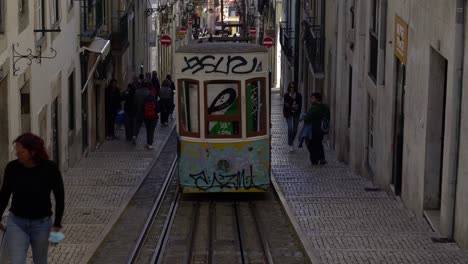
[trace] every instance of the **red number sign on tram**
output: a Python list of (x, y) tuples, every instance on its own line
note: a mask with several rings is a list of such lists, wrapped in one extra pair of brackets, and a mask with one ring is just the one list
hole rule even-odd
[(161, 44), (164, 46), (170, 46), (172, 41), (171, 37), (168, 35), (162, 35), (160, 39)]
[(274, 44), (274, 42), (272, 38), (268, 36), (264, 38), (263, 41), (263, 46), (268, 47), (266, 48), (271, 48)]

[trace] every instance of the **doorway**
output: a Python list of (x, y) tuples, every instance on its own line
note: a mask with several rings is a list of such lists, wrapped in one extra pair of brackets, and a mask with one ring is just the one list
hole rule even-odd
[[(3, 172), (5, 167), (9, 160), (9, 146), (11, 146), (9, 142), (9, 133), (8, 110), (8, 86), (7, 82), (8, 78), (6, 77), (0, 81), (0, 171)], [(1, 178), (0, 181), (1, 184)]]
[(404, 106), (405, 98), (406, 76), (406, 69), (405, 65), (401, 63), (397, 58), (396, 61), (396, 71), (395, 94), (395, 110), (394, 121), (393, 156), (392, 177), (391, 186), (396, 196), (401, 194), (402, 180), (402, 171), (403, 153), (404, 131)]
[(94, 117), (95, 123), (95, 136), (96, 148), (98, 148), (100, 144), (100, 123), (101, 119), (100, 102), (101, 99), (100, 94), (100, 89), (99, 85), (95, 84), (94, 87), (95, 108), (95, 119)]
[(52, 153), (53, 159), (58, 166), (60, 166), (59, 153), (59, 108), (58, 97), (52, 102), (51, 113), (52, 137)]
[(84, 154), (87, 150), (89, 145), (88, 140), (88, 92), (87, 94), (88, 89), (86, 89), (82, 94), (81, 98), (82, 114), (82, 151)]
[(31, 130), (31, 125), (30, 100), (30, 83), (31, 82), (27, 81), (20, 90), (21, 116), (21, 132), (23, 133), (30, 132)]
[(435, 226), (438, 226), (440, 216), (441, 194), (442, 177), (445, 124), (447, 80), (447, 60), (434, 49), (431, 48), (430, 59), (430, 67), (428, 97), (427, 120), (426, 143), (425, 163), (424, 184), (424, 205), (425, 214)]

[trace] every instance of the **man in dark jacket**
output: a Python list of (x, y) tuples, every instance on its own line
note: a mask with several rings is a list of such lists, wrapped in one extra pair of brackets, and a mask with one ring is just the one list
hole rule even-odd
[(120, 90), (117, 86), (117, 81), (114, 79), (112, 79), (108, 87), (106, 87), (105, 94), (105, 106), (106, 128), (106, 138), (109, 140), (116, 138), (115, 133), (115, 121), (117, 112), (122, 108), (120, 104), (121, 100)]
[(135, 93), (133, 97), (133, 105), (135, 109), (135, 124), (134, 131), (132, 139), (132, 143), (135, 144), (140, 130), (140, 128), (144, 120), (144, 115), (145, 101), (146, 99), (151, 93), (147, 86), (143, 86), (143, 80), (144, 76), (142, 74), (140, 77), (141, 81), (139, 86), (135, 88)]
[(304, 118), (304, 123), (311, 126), (311, 136), (306, 138), (306, 145), (308, 150), (310, 154), (310, 160), (313, 165), (317, 165), (319, 164), (323, 165), (327, 163), (326, 158), (325, 160), (324, 150), (322, 142), (324, 134), (322, 127), (322, 123), (324, 120), (329, 120), (330, 116), (329, 108), (324, 104), (320, 102), (322, 98), (320, 93), (313, 93), (310, 98), (312, 104), (310, 108), (306, 114)]
[(133, 84), (129, 83), (126, 90), (122, 95), (122, 100), (124, 101), (125, 123), (125, 128), (126, 140), (128, 141), (132, 140), (133, 135), (134, 131), (135, 116), (136, 112), (133, 100), (135, 92), (135, 88)]

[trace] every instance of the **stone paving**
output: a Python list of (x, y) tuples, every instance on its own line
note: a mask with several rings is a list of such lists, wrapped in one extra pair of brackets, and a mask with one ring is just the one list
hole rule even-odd
[(281, 191), (280, 195), (286, 202), (305, 241), (305, 246), (312, 256), (313, 263), (347, 264), (356, 263), (445, 263), (468, 263), (468, 250), (462, 250), (454, 243), (439, 244), (432, 242), (431, 237), (439, 236), (431, 228), (426, 220), (406, 210), (400, 200), (382, 191), (366, 191), (364, 187), (373, 187), (370, 181), (353, 173), (345, 164), (338, 162), (333, 151), (326, 147), (327, 166), (312, 166), (309, 161), (306, 147), (290, 152), (287, 146), (287, 126), (282, 114), (282, 100), (279, 94), (274, 92), (272, 98), (272, 172), (275, 180)]
[[(63, 173), (65, 189), (65, 212), (63, 222), (63, 231), (66, 237), (64, 241), (56, 246), (49, 247), (49, 263), (55, 264), (76, 263), (86, 263), (122, 212), (137, 189), (146, 176), (168, 138), (175, 125), (172, 120), (167, 127), (158, 123), (155, 133), (155, 150), (148, 150), (144, 149), (146, 142), (146, 132), (143, 125), (140, 131), (136, 146), (125, 140), (124, 130), (118, 129), (116, 133), (120, 140), (105, 141), (98, 150), (81, 159), (77, 164)], [(31, 253), (27, 263), (32, 263)]]

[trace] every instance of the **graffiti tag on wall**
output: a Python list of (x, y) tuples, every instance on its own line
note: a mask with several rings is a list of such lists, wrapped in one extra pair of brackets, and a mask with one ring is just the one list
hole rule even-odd
[(194, 56), (190, 57), (184, 56), (185, 67), (181, 68), (183, 73), (189, 71), (189, 73), (194, 74), (201, 72), (203, 74), (215, 73), (230, 74), (247, 74), (251, 73), (255, 71), (259, 72), (262, 71), (262, 63), (255, 57), (248, 59), (242, 56), (228, 56), (218, 57), (211, 55), (207, 55), (203, 56)]

